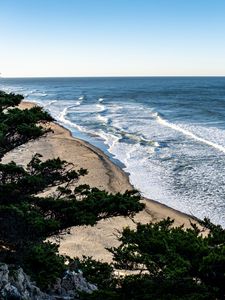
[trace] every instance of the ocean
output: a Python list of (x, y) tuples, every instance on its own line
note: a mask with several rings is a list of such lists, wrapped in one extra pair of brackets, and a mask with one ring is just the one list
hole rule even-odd
[(129, 174), (130, 181), (143, 195), (181, 211), (201, 218), (208, 217), (214, 222), (225, 226), (225, 77), (117, 77), (111, 78), (0, 78), (0, 90), (24, 94), (26, 100), (34, 101), (42, 105), (61, 124), (69, 129), (73, 135), (86, 141), (100, 148), (115, 162)]

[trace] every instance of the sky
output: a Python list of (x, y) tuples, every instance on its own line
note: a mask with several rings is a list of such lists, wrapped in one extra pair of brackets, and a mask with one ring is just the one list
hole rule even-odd
[(225, 75), (225, 0), (0, 0), (0, 72), (4, 77), (79, 76), (158, 76), (199, 75)]

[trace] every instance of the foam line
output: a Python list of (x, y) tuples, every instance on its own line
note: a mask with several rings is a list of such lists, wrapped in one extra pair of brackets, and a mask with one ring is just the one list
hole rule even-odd
[(57, 100), (53, 100), (49, 102), (42, 107), (48, 108), (47, 107), (52, 105), (53, 104), (57, 102)]
[(159, 124), (166, 126), (177, 131), (182, 133), (187, 136), (202, 143), (207, 144), (207, 145), (212, 147), (224, 153), (225, 153), (225, 147), (224, 147), (213, 142), (207, 140), (198, 136), (191, 132), (178, 126), (163, 119), (159, 116), (157, 116), (156, 119)]
[(65, 118), (66, 114), (67, 114), (68, 108), (64, 108), (63, 110), (58, 117), (58, 120), (63, 123), (68, 125), (69, 126), (73, 128), (75, 128), (82, 132), (86, 132), (86, 130), (82, 127), (70, 121)]
[(101, 104), (96, 104), (96, 107), (100, 110), (98, 111), (103, 112), (105, 110), (105, 106)]

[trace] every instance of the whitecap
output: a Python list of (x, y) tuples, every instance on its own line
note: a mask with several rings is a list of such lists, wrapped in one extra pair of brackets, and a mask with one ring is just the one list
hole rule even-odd
[(105, 110), (105, 106), (101, 104), (96, 104), (96, 107), (100, 110), (98, 111), (103, 112)]
[(205, 139), (201, 137), (196, 135), (190, 131), (179, 126), (175, 124), (169, 122), (158, 115), (156, 118), (157, 122), (162, 125), (166, 126), (172, 129), (182, 133), (187, 136), (202, 143), (207, 144), (207, 145), (212, 147), (224, 153), (225, 153), (225, 147), (216, 143), (213, 142)]
[(98, 118), (96, 119), (105, 124), (109, 123), (108, 122), (108, 118), (105, 116), (103, 116), (99, 114), (98, 113), (96, 118)]
[(68, 107), (66, 108), (64, 108), (62, 112), (58, 115), (57, 120), (64, 124), (68, 125), (68, 126), (76, 129), (82, 132), (87, 132), (87, 131), (84, 127), (79, 125), (75, 123), (70, 121), (71, 120), (66, 119), (66, 116), (68, 112)]

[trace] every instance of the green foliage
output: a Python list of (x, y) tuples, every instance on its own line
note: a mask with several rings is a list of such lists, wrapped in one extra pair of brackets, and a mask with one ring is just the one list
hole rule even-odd
[(137, 224), (135, 231), (125, 227), (120, 237), (121, 245), (117, 248), (110, 249), (114, 256), (114, 266), (118, 269), (128, 270), (128, 272), (135, 271), (132, 275), (117, 277), (107, 274), (107, 278), (111, 278), (114, 284), (110, 284), (93, 293), (90, 297), (87, 295), (81, 295), (81, 300), (90, 299), (96, 299), (115, 300), (120, 299), (141, 300), (145, 299), (176, 300), (202, 300), (225, 299), (225, 246), (224, 241), (225, 235), (225, 231), (221, 226), (217, 226), (213, 224), (207, 219), (200, 221), (201, 225), (208, 230), (208, 234), (203, 236), (202, 233), (195, 224), (191, 224), (191, 228), (185, 230), (183, 226), (177, 227), (173, 227), (173, 220), (167, 219), (154, 224), (152, 223), (144, 225)]
[[(71, 165), (64, 161), (61, 161), (59, 158), (50, 160), (43, 162), (40, 160), (41, 156), (36, 154), (27, 166), (26, 170), (22, 167), (17, 165), (13, 162), (6, 164), (0, 164), (0, 204), (11, 204), (15, 202), (17, 203), (24, 200), (30, 195), (35, 194), (41, 192), (45, 189), (54, 186), (64, 183), (69, 183), (78, 180), (79, 176), (83, 176), (86, 172), (85, 170), (81, 169), (77, 171), (71, 169)], [(69, 166), (71, 170), (68, 170)]]
[(113, 266), (107, 263), (98, 261), (95, 260), (90, 257), (86, 257), (84, 256), (82, 260), (79, 260), (79, 267), (82, 271), (84, 275), (85, 278), (90, 282), (96, 285), (100, 289), (107, 289), (110, 287), (115, 287), (115, 282), (116, 284), (113, 274), (113, 270), (114, 270)]
[[(110, 289), (101, 289), (96, 291), (91, 294), (84, 293), (80, 293), (79, 298), (81, 300), (117, 300), (129, 300), (129, 298), (123, 297), (122, 299), (122, 295), (117, 292), (119, 291), (115, 291)], [(148, 300), (151, 300), (151, 298), (148, 298)]]
[(24, 261), (24, 269), (27, 273), (31, 275), (32, 279), (36, 281), (39, 287), (43, 289), (47, 289), (51, 283), (55, 282), (55, 280), (60, 276), (58, 275), (62, 275), (65, 268), (65, 260), (66, 260), (64, 256), (58, 254), (58, 245), (47, 242), (43, 243), (31, 245), (25, 250), (23, 259)]
[(205, 299), (210, 300), (215, 299), (212, 294), (208, 292), (207, 288), (202, 285), (197, 285), (190, 281), (186, 280), (186, 281), (182, 278), (178, 278), (175, 280), (162, 280), (161, 278), (153, 277), (149, 275), (138, 275), (134, 276), (128, 276), (123, 279), (120, 289), (118, 289), (119, 299), (145, 300), (153, 299), (162, 300), (190, 300), (188, 299), (196, 300)]
[(177, 227), (173, 227), (173, 221), (167, 219), (154, 224), (152, 223), (144, 225), (138, 224), (136, 230), (132, 230), (128, 228), (124, 229), (120, 238), (121, 244), (118, 248), (113, 248), (110, 250), (114, 255), (115, 267), (120, 269), (135, 270), (140, 270), (139, 274), (125, 277), (117, 291), (121, 295), (121, 299), (152, 299), (223, 299), (225, 292), (224, 284), (225, 278), (224, 252), (225, 248), (224, 242), (225, 232), (220, 226), (214, 226), (207, 219), (201, 224), (211, 228), (210, 234), (203, 237), (196, 225), (192, 224), (192, 228), (185, 230), (183, 226)]
[(0, 91), (0, 111), (4, 111), (3, 110), (8, 108), (9, 107), (13, 107), (19, 105), (20, 103), (24, 98), (22, 95), (17, 95), (13, 93), (9, 93), (9, 94), (2, 91)]
[[(99, 219), (120, 215), (128, 215), (140, 211), (144, 205), (139, 203), (140, 196), (134, 192), (126, 192), (124, 195), (120, 194), (113, 195), (95, 188), (93, 189), (86, 185), (72, 190), (67, 187), (86, 174), (86, 170), (82, 169), (77, 171), (73, 170), (71, 164), (62, 161), (58, 158), (42, 162), (39, 155), (35, 155), (28, 165), (26, 169), (12, 162), (8, 164), (0, 164), (0, 219), (5, 221), (0, 223), (0, 233), (2, 244), (6, 250), (0, 251), (0, 258), (8, 259), (17, 261), (22, 263), (24, 250), (31, 243), (39, 243), (49, 236), (58, 234), (64, 230), (72, 226), (83, 225), (94, 225)], [(43, 197), (36, 195), (50, 187), (60, 185), (66, 183), (66, 187), (60, 186), (53, 196)], [(80, 198), (82, 194), (83, 199)]]
[(20, 95), (11, 94), (13, 93), (8, 94), (0, 91), (0, 160), (4, 154), (10, 150), (31, 140), (39, 137), (45, 133), (49, 131), (49, 130), (39, 125), (40, 120), (43, 123), (53, 120), (51, 116), (46, 112), (39, 107), (34, 107), (30, 109), (21, 110), (13, 107), (19, 104), (24, 97)]

